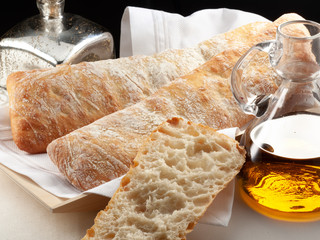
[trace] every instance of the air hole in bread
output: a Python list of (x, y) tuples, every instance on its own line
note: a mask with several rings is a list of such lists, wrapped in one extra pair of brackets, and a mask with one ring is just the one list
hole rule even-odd
[(177, 140), (177, 141), (172, 142), (172, 140), (168, 140), (166, 141), (165, 141), (164, 145), (169, 147), (173, 149), (183, 149), (185, 148), (185, 144), (184, 141), (180, 140), (182, 141)]
[(179, 166), (178, 165), (178, 161), (182, 159), (179, 159), (179, 157), (175, 155), (171, 155), (173, 156), (167, 158), (164, 160), (167, 166), (172, 167), (170, 168), (175, 167)]
[(226, 141), (223, 140), (225, 139), (217, 139), (216, 142), (218, 144), (222, 147), (228, 151), (232, 150), (231, 149), (230, 143), (229, 145)]
[(203, 206), (207, 204), (211, 201), (211, 197), (207, 195), (202, 195), (201, 197), (201, 195), (197, 197), (193, 200), (193, 203), (197, 206)]
[(177, 175), (176, 171), (175, 171), (171, 168), (166, 167), (162, 167), (160, 173), (160, 179), (165, 179), (165, 178), (169, 180), (171, 180), (176, 179), (176, 175)]
[(219, 169), (224, 172), (227, 172), (231, 170), (231, 168), (227, 166), (220, 166)]
[(143, 232), (155, 232), (157, 229), (157, 225), (153, 222), (146, 218), (145, 218), (138, 216), (131, 216), (127, 218), (128, 225), (132, 225), (137, 226), (135, 227)]
[(167, 194), (162, 198), (161, 198), (154, 202), (152, 207), (156, 209), (162, 214), (170, 214), (170, 215), (175, 211), (179, 210), (185, 207), (186, 203), (186, 199), (184, 194), (179, 193), (175, 191), (171, 191), (173, 192)]
[(211, 144), (211, 145), (207, 143), (202, 139), (201, 139), (195, 143), (194, 150), (195, 148), (194, 152), (195, 154), (203, 152), (209, 153), (213, 151), (217, 151), (218, 149), (216, 145)]
[(183, 137), (182, 136), (181, 133), (180, 133), (173, 128), (165, 127), (162, 128), (158, 130), (158, 131), (172, 137), (179, 138)]
[(192, 136), (196, 137), (200, 135), (200, 133), (191, 125), (190, 124), (186, 130), (186, 133)]

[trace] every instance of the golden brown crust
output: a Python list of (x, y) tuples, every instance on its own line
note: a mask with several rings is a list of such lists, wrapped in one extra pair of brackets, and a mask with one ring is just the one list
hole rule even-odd
[[(19, 148), (30, 153), (44, 152), (48, 144), (53, 140), (77, 128), (88, 124), (108, 113), (116, 111), (125, 107), (126, 101), (116, 95), (122, 93), (123, 89), (116, 89), (117, 82), (110, 84), (111, 81), (105, 83), (106, 74), (94, 67), (98, 64), (90, 63), (82, 63), (73, 66), (65, 65), (49, 70), (35, 70), (27, 72), (20, 72), (12, 74), (8, 78), (8, 91), (10, 99), (10, 114), (13, 138)], [(137, 101), (143, 99), (144, 94), (138, 91), (131, 97)]]

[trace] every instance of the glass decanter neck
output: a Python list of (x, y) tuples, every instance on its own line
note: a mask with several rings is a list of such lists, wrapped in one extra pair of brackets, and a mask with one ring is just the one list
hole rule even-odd
[(36, 0), (38, 9), (39, 9), (40, 13), (41, 16), (46, 19), (55, 19), (62, 18), (63, 16), (65, 1), (66, 0)]

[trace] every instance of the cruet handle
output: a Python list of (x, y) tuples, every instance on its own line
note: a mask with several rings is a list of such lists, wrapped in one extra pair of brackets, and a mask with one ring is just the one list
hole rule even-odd
[(272, 58), (275, 41), (273, 40), (259, 43), (252, 47), (239, 59), (235, 65), (231, 74), (231, 89), (234, 96), (236, 100), (242, 109), (246, 114), (254, 115), (259, 118), (265, 111), (269, 101), (270, 95), (256, 95), (248, 91), (245, 87), (242, 76), (243, 70), (247, 67), (249, 63), (251, 58), (256, 54), (261, 51), (268, 53), (270, 58)]

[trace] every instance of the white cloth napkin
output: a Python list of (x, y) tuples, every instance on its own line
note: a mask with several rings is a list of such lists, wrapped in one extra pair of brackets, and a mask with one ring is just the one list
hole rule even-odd
[[(123, 56), (138, 54), (151, 54), (169, 48), (180, 48), (192, 46), (199, 42), (211, 37), (215, 34), (220, 33), (249, 22), (265, 19), (257, 15), (236, 10), (226, 9), (216, 9), (199, 11), (188, 17), (183, 17), (179, 15), (167, 13), (161, 11), (131, 7), (127, 7), (122, 18), (121, 45), (121, 51)], [(78, 196), (82, 193), (73, 187), (62, 175), (54, 164), (50, 160), (47, 154), (28, 154), (18, 149), (12, 140), (9, 120), (8, 105), (0, 105), (0, 163), (17, 172), (29, 177), (41, 187), (51, 193), (59, 197), (70, 198)], [(233, 182), (218, 195), (200, 222), (209, 224), (227, 226), (231, 216), (233, 202), (234, 182)], [(119, 178), (88, 191), (89, 192), (111, 197), (118, 187), (121, 179)], [(229, 129), (227, 133), (233, 137), (237, 129)]]
[(148, 55), (163, 51), (169, 48), (177, 48), (179, 49), (194, 46), (201, 41), (208, 39), (217, 34), (231, 30), (242, 25), (257, 21), (268, 21), (267, 19), (257, 14), (231, 9), (224, 8), (216, 9), (207, 9), (196, 12), (189, 16), (185, 17), (178, 14), (169, 13), (162, 11), (133, 7), (127, 7), (124, 12), (121, 24), (120, 49), (120, 57), (124, 57), (139, 54)]

